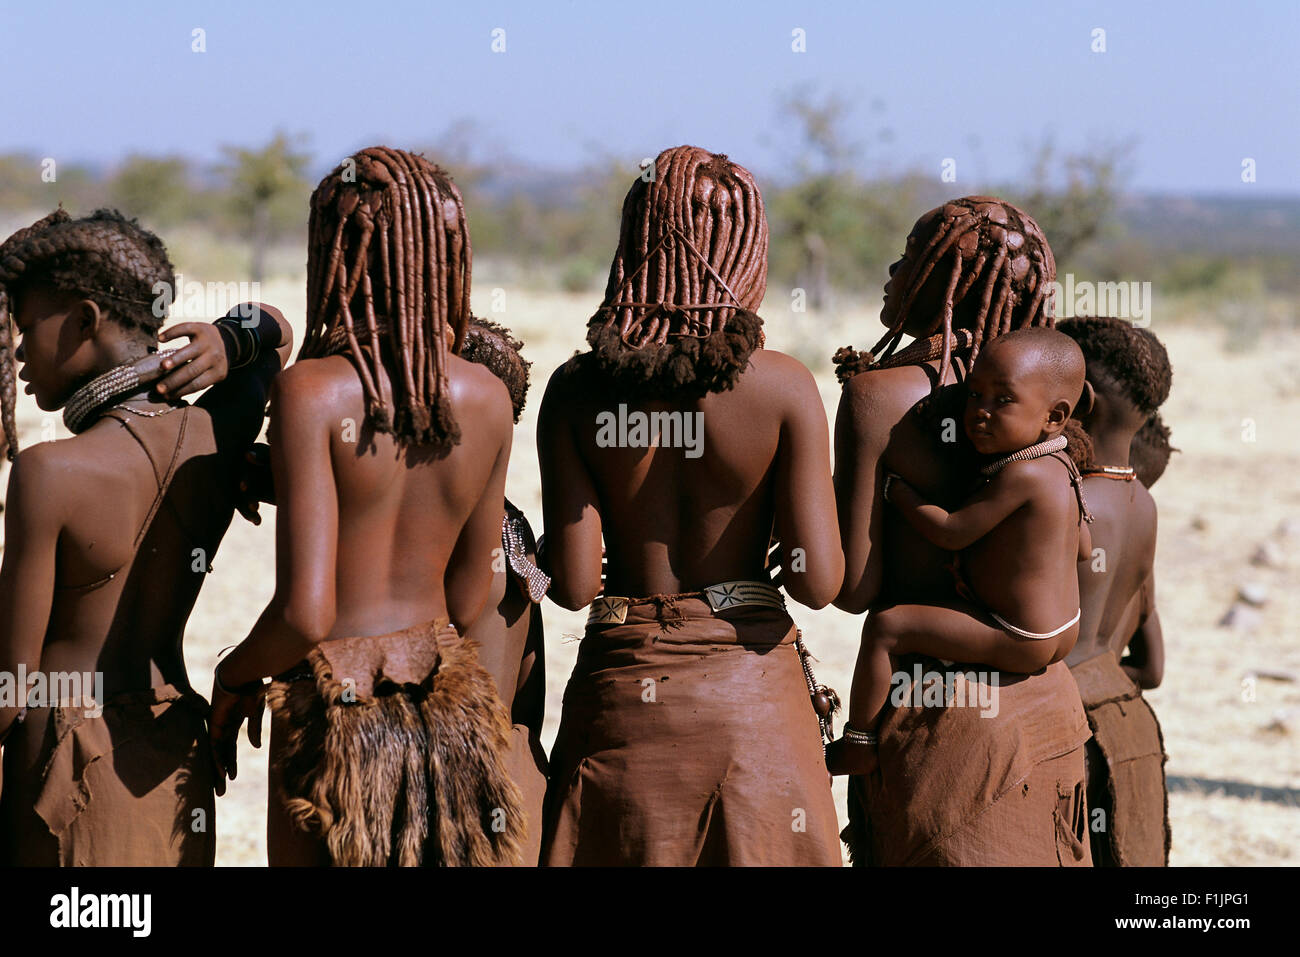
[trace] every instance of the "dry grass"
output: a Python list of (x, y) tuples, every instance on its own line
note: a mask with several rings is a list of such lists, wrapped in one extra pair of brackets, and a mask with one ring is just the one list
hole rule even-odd
[[(1300, 710), (1289, 718), (1290, 730), (1267, 730), (1276, 713), (1300, 707), (1300, 684), (1261, 681), (1253, 701), (1243, 700), (1242, 677), (1251, 668), (1300, 670), (1294, 625), (1298, 609), (1295, 551), (1300, 544), (1300, 445), (1294, 425), (1300, 418), (1300, 331), (1277, 334), (1250, 350), (1224, 354), (1223, 330), (1205, 324), (1156, 325), (1176, 369), (1173, 394), (1163, 413), (1181, 450), (1154, 492), (1162, 514), (1158, 560), (1159, 598), (1168, 649), (1166, 684), (1149, 696), (1164, 725), (1171, 775), (1300, 790)], [(1294, 864), (1300, 840), (1300, 806), (1217, 794), (1210, 785), (1195, 785), (1171, 795), (1174, 865)], [(540, 526), (540, 496), (534, 441), (536, 408), (549, 372), (583, 343), (582, 333), (595, 299), (508, 287), (504, 313), (489, 313), (493, 282), (479, 273), (477, 308), (511, 327), (527, 344), (525, 354), (534, 361), (533, 395), (517, 431), (508, 494)], [(272, 588), (274, 510), (259, 529), (236, 519), (186, 631), (186, 656), (195, 685), (206, 692), (218, 650), (242, 639), (265, 603)], [(791, 352), (815, 367), (829, 415), (833, 415), (838, 395), (828, 358), (839, 344), (869, 345), (879, 327), (873, 315), (859, 310), (831, 318), (778, 312), (779, 301), (768, 316), (769, 347)], [(219, 864), (264, 864), (265, 753), (242, 748), (242, 773), (218, 804)], [(818, 677), (847, 693), (861, 622), (833, 609), (794, 612), (819, 663)], [(544, 741), (549, 746), (557, 728), (564, 685), (575, 655), (585, 616), (546, 604), (544, 611), (547, 639), (547, 711)], [(1214, 624), (1232, 602), (1238, 585), (1250, 581), (1266, 585), (1269, 596), (1257, 627), (1248, 633), (1219, 629)], [(266, 284), (262, 297), (283, 307), (301, 334), (303, 311), (302, 282)], [(38, 440), (53, 421), (20, 396), (20, 422), (27, 444)], [(1276, 537), (1286, 558), (1282, 568), (1255, 568), (1248, 562), (1258, 543)], [(1253, 420), (1257, 441), (1243, 441), (1243, 420)], [(1291, 539), (1276, 533), (1287, 518), (1296, 525)], [(843, 779), (835, 790), (843, 814)]]

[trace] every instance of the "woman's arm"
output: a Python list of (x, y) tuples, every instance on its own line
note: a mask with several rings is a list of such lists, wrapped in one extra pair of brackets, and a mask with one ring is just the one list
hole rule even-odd
[(471, 367), (482, 376), (478, 379), (479, 387), (486, 390), (479, 398), (472, 420), (477, 430), (488, 430), (496, 436), (496, 451), (490, 476), (475, 506), (460, 532), (444, 577), (445, 598), (449, 618), (461, 634), (465, 634), (484, 609), (491, 591), (494, 559), (500, 554), (505, 495), (505, 485), (512, 442), (513, 427), (509, 397), (504, 384), (481, 367)]
[(538, 413), (537, 444), (542, 492), (546, 571), (553, 577), (548, 596), (561, 607), (577, 611), (587, 605), (601, 592), (602, 525), (596, 489), (580, 455), (567, 416), (570, 412), (565, 379), (569, 368), (563, 365), (550, 379)]
[(831, 472), (829, 431), (821, 398), (811, 373), (796, 360), (783, 356), (786, 403), (775, 464), (775, 531), (781, 543), (783, 555), (782, 586), (794, 601), (816, 610), (825, 606), (839, 593), (844, 579), (844, 558), (835, 511), (835, 493)]
[(234, 741), (244, 717), (258, 719), (250, 722), (249, 739), (256, 746), (260, 744), (260, 710), (255, 699), (262, 678), (282, 672), (304, 658), (332, 629), (336, 615), (337, 495), (331, 464), (328, 413), (322, 410), (320, 397), (324, 384), (310, 364), (298, 365), (276, 379), (271, 395), (272, 422), (271, 463), (279, 500), (276, 535), (276, 591), (247, 638), (218, 665), (214, 678), (210, 727), (220, 772), (235, 776)]
[(851, 614), (863, 614), (879, 593), (883, 577), (883, 538), (884, 534), (881, 461), (888, 441), (888, 432), (879, 427), (883, 419), (875, 389), (875, 375), (858, 375), (844, 386), (836, 416), (834, 483), (841, 541), (845, 562), (844, 580), (834, 605)]

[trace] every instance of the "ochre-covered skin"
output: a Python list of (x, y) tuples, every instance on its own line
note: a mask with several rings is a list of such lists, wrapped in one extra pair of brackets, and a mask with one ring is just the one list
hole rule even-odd
[[(508, 769), (519, 790), (525, 825), (518, 862), (529, 866), (538, 864), (542, 835), (542, 805), (547, 783), (547, 758), (540, 739), (545, 699), (545, 679), (543, 626), (540, 606), (529, 599), (526, 583), (503, 561), (501, 570), (494, 573), (486, 607), (466, 635), (477, 643), (479, 660), (492, 676), (501, 699), (509, 705), (512, 726)], [(524, 514), (506, 499), (507, 521), (514, 521), (522, 529), (527, 558), (535, 560), (536, 552), (531, 529)]]
[[(758, 348), (722, 379), (700, 393), (693, 365), (670, 363), (654, 372), (659, 389), (634, 395), (611, 385), (610, 365), (619, 363), (619, 351), (580, 354), (553, 374), (539, 412), (538, 443), (552, 600), (569, 609), (585, 607), (600, 593), (633, 597), (677, 595), (729, 580), (767, 580), (766, 558), (773, 531), (787, 549), (802, 548), (803, 562), (787, 571), (782, 582), (790, 598), (813, 607), (825, 606), (838, 590), (844, 568), (834, 518), (826, 420), (812, 375), (789, 356)], [(599, 632), (588, 632), (581, 651), (582, 662), (565, 698), (565, 761), (582, 761), (582, 715), (608, 710), (599, 725), (615, 735), (590, 744), (602, 750), (597, 786), (608, 794), (638, 794), (637, 805), (583, 801), (570, 763), (553, 772), (544, 855), (549, 864), (577, 860), (642, 864), (662, 840), (665, 854), (685, 862), (700, 833), (710, 835), (709, 861), (811, 862), (788, 838), (796, 820), (787, 794), (829, 802), (830, 793), (816, 732), (816, 719), (792, 648), (762, 653), (744, 645), (744, 633), (710, 647), (707, 637), (723, 625), (708, 617), (682, 627), (684, 640), (702, 639), (695, 656), (676, 663), (646, 635), (627, 635), (627, 644), (606, 644)], [(682, 268), (703, 273), (698, 292), (691, 276), (646, 287), (651, 309), (633, 308), (623, 348), (635, 366), (643, 344), (662, 334), (688, 341), (697, 314), (680, 306), (707, 303), (714, 312), (713, 336), (729, 306), (752, 306), (763, 299), (762, 268), (731, 272), (728, 263), (758, 255), (758, 248), (727, 247), (727, 261), (709, 263), (732, 291), (729, 296), (684, 245), (665, 241)], [(739, 826), (726, 830), (698, 816), (708, 803), (692, 803), (697, 816), (686, 822), (643, 817), (640, 803), (677, 792), (691, 793), (710, 773), (726, 774), (717, 763), (720, 744), (700, 753), (709, 773), (689, 761), (655, 761), (672, 751), (689, 725), (691, 742), (697, 734), (727, 743), (739, 768), (754, 767), (778, 735), (789, 773), (800, 778), (793, 787), (748, 772), (731, 786), (728, 804), (782, 811), (779, 837)], [(691, 229), (679, 227), (702, 253), (702, 230), (725, 228), (754, 244), (766, 243), (761, 199), (748, 174), (718, 156), (689, 167), (697, 185), (702, 168), (716, 170), (716, 182), (735, 183), (724, 211), (705, 196), (691, 200)], [(698, 455), (687, 457), (685, 447), (599, 445), (597, 415), (617, 413), (620, 402), (631, 411), (677, 413), (700, 425)], [(774, 653), (789, 658), (777, 673), (779, 702), (802, 700), (808, 732), (749, 723), (750, 692), (740, 680)], [(695, 155), (683, 148), (660, 155), (656, 191), (634, 186), (624, 207), (624, 237), (630, 221), (667, 223), (687, 180), (675, 179), (674, 155)], [(642, 704), (640, 684), (622, 699), (599, 674), (627, 666), (630, 674), (654, 676), (674, 704)], [(816, 860), (839, 861), (823, 814), (805, 803), (808, 830), (800, 842), (821, 841)], [(663, 725), (636, 720), (642, 708), (660, 708)], [(621, 273), (616, 259), (606, 304), (617, 300)], [(789, 620), (783, 616), (776, 640), (789, 633)], [(679, 667), (686, 692), (673, 692)], [(636, 831), (637, 841), (627, 846), (620, 835)], [(652, 763), (657, 767), (653, 786), (644, 774)], [(667, 230), (641, 244), (652, 249)], [(602, 583), (602, 543), (609, 573)], [(652, 324), (633, 335), (637, 320)]]
[[(453, 354), (468, 320), (469, 239), (458, 195), (440, 170), (412, 154), (377, 147), (358, 155), (355, 180), (344, 178), (342, 167), (324, 180), (313, 197), (308, 260), (308, 338), (301, 359), (281, 376), (272, 395), (271, 460), (277, 498), (277, 569), (275, 594), (247, 639), (220, 664), (219, 677), (228, 689), (281, 673), (306, 657), (323, 640), (386, 635), (445, 617), (463, 634), (487, 603), (496, 551), (500, 548), (505, 479), (512, 435), (512, 413), (507, 389), (490, 371)], [(223, 770), (234, 773), (234, 735), (244, 719), (258, 715), (257, 696), (213, 690), (213, 747)], [(272, 863), (318, 863), (319, 857), (294, 840), (273, 780), (267, 853)], [(284, 746), (273, 724), (273, 751)]]
[[(997, 471), (978, 482), (959, 509), (949, 511), (927, 502), (901, 478), (892, 478), (888, 500), (924, 538), (958, 554), (962, 592), (941, 604), (904, 603), (877, 608), (867, 618), (850, 700), (849, 720), (853, 729), (873, 729), (893, 683), (890, 657), (918, 652), (1028, 675), (1066, 656), (1078, 635), (1079, 602), (1076, 563), (1089, 552), (1085, 520), (1090, 520), (1078, 491), (1079, 474), (1062, 451), (996, 466), (1008, 456), (1027, 455), (1032, 447), (1045, 442), (1065, 443), (1063, 432), (1084, 382), (1083, 355), (1071, 339), (1050, 329), (1031, 328), (1003, 334), (987, 345), (965, 382), (969, 395), (963, 417), (967, 438)], [(844, 744), (828, 748), (828, 766), (834, 773), (870, 771), (869, 766), (843, 759)], [(994, 615), (1015, 628), (1051, 637), (1029, 638), (1002, 626)], [(858, 749), (869, 762), (870, 749)]]
[[(267, 390), (292, 348), (291, 330), (276, 310), (262, 306), (280, 328), (280, 346), (228, 377), (219, 331), (205, 323), (184, 323), (158, 334), (161, 321), (141, 299), (156, 281), (174, 280), (161, 241), (116, 214), (104, 213), (76, 221), (60, 210), (0, 247), (1, 275), (22, 341), (15, 354), (21, 379), (43, 409), (55, 412), (84, 383), (120, 365), (139, 361), (158, 370), (157, 342), (183, 335), (192, 342), (171, 357), (181, 365), (136, 395), (126, 396), (71, 439), (32, 445), (17, 455), (6, 501), (6, 547), (0, 579), (0, 671), (103, 673), (104, 715), (87, 719), (84, 708), (32, 707), (19, 722), (17, 708), (0, 709), (0, 740), (4, 740), (4, 788), (0, 800), (0, 849), (16, 863), (155, 864), (212, 863), (215, 836), (211, 790), (213, 782), (201, 698), (192, 691), (180, 647), (186, 622), (238, 503), (237, 470), (261, 426)], [(216, 383), (187, 410), (168, 399)], [(176, 829), (181, 819), (192, 836), (181, 840)]]
[[(1094, 467), (1111, 466), (1112, 471), (1084, 475), (1084, 488), (1095, 518), (1092, 528), (1093, 552), (1077, 565), (1082, 612), (1079, 640), (1066, 661), (1077, 679), (1094, 737), (1087, 750), (1089, 807), (1094, 811), (1091, 833), (1094, 860), (1100, 866), (1166, 866), (1170, 844), (1163, 736), (1155, 714), (1140, 692), (1160, 685), (1164, 667), (1163, 635), (1155, 603), (1154, 564), (1157, 536), (1157, 508), (1141, 479), (1124, 476), (1137, 436), (1158, 419), (1157, 407), (1168, 396), (1172, 375), (1166, 350), (1150, 332), (1111, 318), (1079, 318), (1062, 322), (1061, 330), (1081, 341), (1094, 401), (1077, 415), (1093, 441)], [(1154, 458), (1162, 465), (1168, 457), (1168, 430), (1160, 426), (1150, 440), (1164, 447)]]
[[(962, 406), (938, 386), (943, 378), (964, 380), (974, 348), (1005, 330), (1052, 323), (1045, 310), (1045, 285), (1054, 279), (1054, 262), (1038, 227), (1027, 214), (997, 200), (976, 196), (944, 205), (917, 220), (903, 257), (893, 266), (881, 320), (891, 331), (880, 345), (889, 347), (904, 333), (924, 339), (947, 326), (973, 331), (974, 345), (964, 349), (957, 339), (936, 358), (931, 343), (920, 344), (913, 363), (863, 371), (849, 364), (835, 431), (835, 483), (846, 562), (845, 581), (835, 604), (853, 614), (900, 603), (943, 604), (955, 595), (949, 554), (925, 538), (882, 499), (885, 471), (897, 474), (925, 500), (951, 510), (963, 501), (976, 458), (959, 425)], [(1018, 863), (1048, 866), (1089, 861), (1083, 834), (1083, 743), (1088, 734), (1077, 692), (1060, 662), (1026, 677), (999, 675), (999, 711), (994, 717), (970, 707), (887, 706), (879, 725), (878, 770), (852, 780), (850, 791), (851, 845), (861, 863)], [(896, 660), (897, 670), (911, 672), (917, 661), (934, 661), (907, 655)], [(944, 418), (955, 415), (955, 441), (943, 441)], [(861, 357), (840, 353), (842, 366)]]

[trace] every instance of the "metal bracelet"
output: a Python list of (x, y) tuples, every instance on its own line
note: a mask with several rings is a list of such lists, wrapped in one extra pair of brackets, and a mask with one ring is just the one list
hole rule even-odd
[(844, 739), (853, 743), (874, 746), (878, 744), (878, 737), (876, 731), (860, 731), (850, 728), (846, 725), (843, 731), (843, 735)]

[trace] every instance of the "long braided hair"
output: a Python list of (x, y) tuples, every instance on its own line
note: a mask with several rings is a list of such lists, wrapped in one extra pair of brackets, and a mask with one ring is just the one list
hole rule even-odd
[[(869, 352), (862, 353), (845, 346), (833, 357), (842, 384), (861, 371), (942, 359), (936, 389), (945, 383), (953, 354), (966, 357), (969, 368), (977, 357), (982, 346), (1001, 334), (1017, 328), (1054, 325), (1048, 298), (1056, 273), (1055, 259), (1041, 228), (1029, 214), (1000, 198), (975, 196), (953, 200), (918, 220), (918, 227), (935, 212), (932, 226), (912, 237), (922, 248), (915, 258), (906, 288), (897, 291), (900, 299), (893, 325)], [(895, 355), (912, 304), (932, 273), (946, 266), (943, 307), (922, 338)], [(959, 327), (954, 327), (954, 309), (964, 303), (969, 303)]]
[(140, 331), (155, 341), (174, 294), (175, 273), (162, 240), (116, 210), (101, 209), (86, 217), (74, 219), (61, 207), (28, 227), (17, 231), (0, 245), (0, 416), (8, 446), (7, 455), (12, 460), (18, 447), (15, 413), (16, 391), (11, 313), (16, 292), (22, 286), (40, 282), (96, 301), (116, 323)]
[[(460, 442), (460, 430), (449, 405), (447, 365), (449, 355), (459, 351), (470, 316), (472, 252), (462, 197), (448, 174), (421, 156), (384, 146), (361, 150), (323, 179), (312, 196), (309, 224), (307, 329), (299, 359), (344, 354), (351, 356), (362, 382), (370, 425), (400, 441), (448, 448)], [(449, 350), (444, 334), (449, 327), (455, 334), (455, 345)]]
[(634, 395), (674, 395), (731, 389), (753, 350), (762, 344), (761, 321), (755, 313), (766, 291), (768, 229), (761, 194), (750, 172), (724, 156), (689, 145), (664, 150), (655, 160), (652, 180), (639, 177), (628, 191), (623, 206), (619, 240), (602, 304), (588, 322), (588, 340), (601, 368)]

